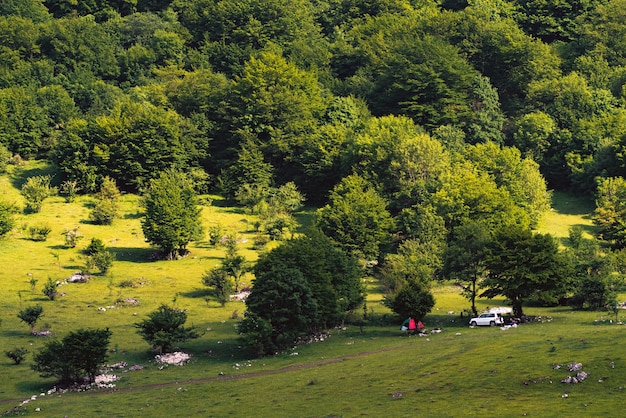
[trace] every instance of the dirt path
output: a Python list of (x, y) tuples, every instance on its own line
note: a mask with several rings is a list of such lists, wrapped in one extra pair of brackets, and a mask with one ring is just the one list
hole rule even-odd
[[(283, 367), (278, 369), (261, 371), (234, 375), (224, 375), (180, 381), (176, 381), (129, 387), (110, 389), (112, 390), (95, 390), (82, 392), (83, 395), (92, 396), (136, 391), (150, 389), (161, 388), (186, 384), (196, 384), (210, 382), (237, 380), (290, 372), (290, 371), (307, 369), (328, 364), (338, 363), (347, 360), (401, 349), (405, 349), (409, 346), (396, 346), (374, 351), (362, 352), (340, 357), (325, 359), (314, 362)], [(11, 403), (18, 404), (25, 399), (5, 399), (0, 401), (0, 404)]]

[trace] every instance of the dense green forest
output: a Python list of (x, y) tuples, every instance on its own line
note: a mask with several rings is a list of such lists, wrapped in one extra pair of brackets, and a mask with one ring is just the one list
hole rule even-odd
[[(458, 278), (473, 299), (476, 295), (476, 280), (491, 271), (489, 295), (503, 295), (514, 301), (533, 296), (549, 304), (562, 298), (589, 295), (589, 286), (606, 281), (626, 245), (626, 181), (626, 0), (441, 0), (3, 0), (0, 5), (0, 169), (27, 159), (47, 159), (55, 169), (51, 184), (82, 193), (95, 193), (110, 179), (123, 192), (143, 193), (162, 172), (172, 169), (187, 173), (198, 194), (214, 190), (265, 219), (264, 229), (273, 240), (294, 227), (292, 213), (303, 200), (316, 207), (315, 224), (343, 252), (360, 260), (375, 260), (388, 295), (419, 297), (435, 277)], [(596, 217), (601, 237), (616, 251), (610, 255), (582, 239), (582, 231), (572, 231), (573, 254), (556, 254), (557, 242), (548, 236), (529, 234), (550, 206), (550, 190), (567, 191), (597, 199)], [(521, 247), (543, 255), (541, 262), (555, 271), (526, 271), (529, 290), (502, 284), (508, 274), (505, 250), (518, 254)], [(480, 252), (488, 241), (493, 244), (489, 256)], [(537, 258), (512, 261), (534, 265)], [(568, 282), (550, 283), (556, 277), (568, 277)], [(8, 212), (8, 203), (0, 204), (0, 213)]]

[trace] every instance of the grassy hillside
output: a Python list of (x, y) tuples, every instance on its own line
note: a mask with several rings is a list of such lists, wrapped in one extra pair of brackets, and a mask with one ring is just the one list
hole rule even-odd
[[(124, 195), (122, 217), (111, 226), (96, 226), (86, 222), (92, 201), (88, 196), (68, 205), (60, 197), (47, 200), (40, 214), (19, 215), (18, 228), (0, 243), (0, 281), (2, 285), (0, 339), (1, 351), (22, 346), (30, 351), (24, 363), (16, 366), (3, 354), (0, 359), (0, 412), (9, 411), (7, 415), (157, 417), (296, 416), (499, 416), (506, 415), (553, 416), (616, 416), (626, 404), (626, 357), (621, 346), (625, 327), (609, 320), (615, 318), (599, 312), (574, 312), (567, 308), (526, 308), (527, 313), (542, 319), (507, 331), (491, 327), (470, 329), (458, 313), (469, 306), (454, 287), (444, 284), (435, 288), (436, 308), (426, 319), (427, 328), (441, 327), (442, 332), (425, 337), (407, 337), (382, 305), (375, 281), (370, 280), (368, 301), (369, 321), (361, 333), (357, 326), (333, 330), (323, 342), (301, 346), (269, 358), (254, 359), (240, 345), (236, 331), (237, 318), (246, 306), (240, 302), (230, 302), (224, 307), (209, 299), (200, 279), (204, 271), (218, 264), (225, 251), (202, 242), (192, 245), (190, 257), (175, 261), (150, 261), (154, 251), (142, 239), (137, 196)], [(23, 400), (50, 390), (54, 380), (41, 378), (30, 367), (32, 356), (45, 341), (44, 337), (33, 337), (15, 315), (23, 307), (38, 303), (44, 307), (44, 315), (36, 328), (49, 327), (58, 338), (80, 327), (109, 327), (113, 332), (109, 364), (122, 361), (145, 367), (141, 370), (116, 372), (121, 378), (115, 389), (41, 396), (13, 411)], [(148, 345), (135, 333), (134, 324), (164, 302), (187, 310), (190, 322), (204, 332), (201, 338), (182, 345), (181, 349), (193, 356), (189, 364), (181, 367), (157, 365)], [(93, 236), (102, 239), (117, 259), (110, 273), (84, 284), (63, 284), (59, 300), (49, 301), (40, 291), (46, 279), (62, 280), (82, 268), (81, 251)], [(211, 195), (203, 209), (204, 225), (219, 224), (240, 237), (240, 251), (251, 261), (258, 256), (251, 248), (253, 219), (223, 205)], [(565, 238), (569, 224), (591, 225), (580, 205), (558, 206), (567, 196), (556, 195), (554, 211), (546, 217), (541, 229)], [(25, 232), (27, 225), (46, 220), (54, 228), (46, 242), (32, 242)], [(567, 364), (580, 362), (590, 377), (577, 385), (560, 383), (569, 374)], [(85, 237), (74, 250), (65, 248), (62, 231), (77, 226)], [(1, 178), (2, 193), (19, 203), (15, 182)], [(478, 300), (479, 309), (504, 304), (503, 300)], [(138, 306), (118, 302), (129, 298), (138, 299)], [(33, 290), (30, 279), (38, 280)]]

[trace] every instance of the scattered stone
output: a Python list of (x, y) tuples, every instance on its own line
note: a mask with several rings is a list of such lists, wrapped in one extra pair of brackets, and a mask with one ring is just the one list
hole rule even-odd
[(155, 356), (155, 360), (159, 363), (164, 364), (181, 366), (188, 362), (192, 356), (182, 352), (174, 352)]
[(582, 363), (570, 363), (572, 364), (568, 364), (568, 370), (571, 372), (575, 371), (582, 370), (583, 366)]
[(82, 272), (78, 272), (66, 279), (67, 284), (68, 283), (84, 283), (88, 282), (91, 276), (83, 274)]

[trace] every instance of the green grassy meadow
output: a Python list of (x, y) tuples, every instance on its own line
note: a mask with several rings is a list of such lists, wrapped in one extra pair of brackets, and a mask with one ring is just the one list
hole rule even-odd
[[(506, 330), (486, 327), (470, 329), (459, 314), (470, 305), (451, 284), (435, 286), (436, 307), (424, 322), (428, 330), (439, 326), (443, 332), (425, 337), (407, 336), (382, 304), (375, 280), (367, 278), (369, 323), (362, 330), (353, 326), (332, 330), (323, 342), (295, 347), (292, 351), (256, 360), (240, 344), (235, 327), (246, 306), (241, 302), (229, 302), (224, 308), (210, 298), (200, 279), (203, 272), (219, 263), (225, 251), (206, 242), (192, 243), (190, 256), (176, 261), (152, 261), (153, 250), (143, 239), (137, 195), (122, 196), (122, 216), (111, 226), (92, 225), (87, 220), (93, 200), (85, 196), (70, 204), (58, 197), (47, 199), (40, 214), (19, 215), (16, 230), (0, 242), (0, 351), (22, 346), (30, 350), (24, 362), (18, 366), (0, 352), (0, 414), (34, 416), (184, 417), (195, 416), (220, 417), (236, 416), (279, 417), (429, 416), (440, 417), (477, 416), (618, 416), (626, 405), (626, 350), (623, 345), (626, 327), (613, 321), (615, 315), (599, 312), (577, 312), (561, 307), (554, 308), (524, 307), (527, 314), (542, 317), (539, 321)], [(53, 379), (44, 379), (30, 369), (32, 355), (44, 344), (46, 337), (33, 337), (16, 312), (31, 304), (41, 304), (45, 311), (36, 328), (49, 327), (58, 338), (77, 328), (108, 327), (113, 331), (108, 364), (120, 362), (144, 366), (142, 370), (116, 373), (121, 377), (114, 389), (40, 396), (54, 385)], [(163, 367), (154, 362), (150, 347), (136, 333), (133, 325), (163, 303), (187, 310), (191, 323), (204, 333), (201, 337), (180, 346), (193, 357), (187, 365)], [(57, 301), (49, 301), (40, 291), (48, 278), (61, 281), (82, 268), (81, 252), (93, 237), (101, 238), (117, 259), (108, 275), (93, 277), (88, 283), (62, 285)], [(206, 196), (203, 214), (205, 226), (219, 224), (239, 237), (241, 253), (252, 262), (258, 255), (252, 248), (254, 218), (226, 206), (215, 196)], [(592, 229), (588, 203), (560, 194), (540, 229), (565, 239), (569, 226), (579, 224)], [(26, 235), (27, 225), (47, 221), (53, 228), (46, 242), (34, 242)], [(567, 364), (580, 362), (590, 377), (578, 384), (559, 383), (568, 375)], [(0, 193), (20, 205), (17, 179), (0, 176)], [(65, 248), (63, 231), (77, 226), (84, 237), (74, 249)], [(479, 309), (505, 304), (503, 300), (478, 300)], [(138, 299), (139, 305), (123, 304), (128, 297)], [(35, 394), (37, 399), (13, 409)], [(300, 216), (306, 223), (310, 210)]]

